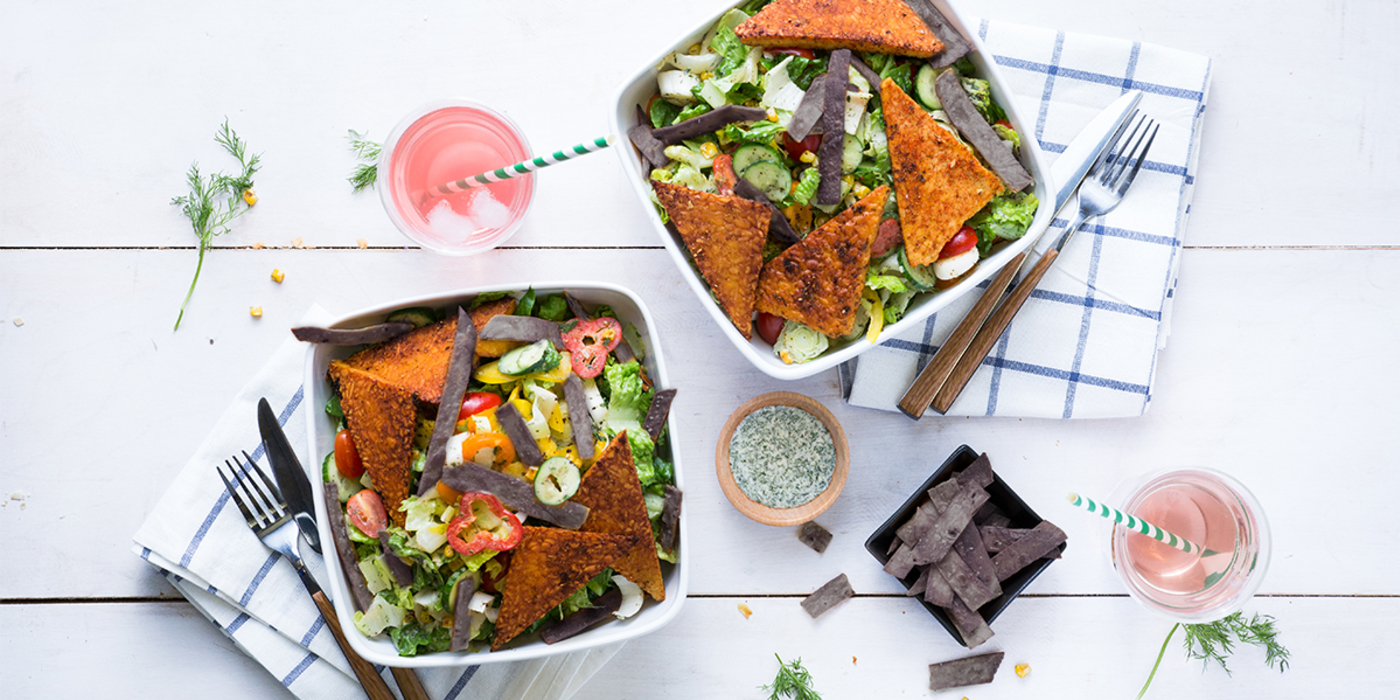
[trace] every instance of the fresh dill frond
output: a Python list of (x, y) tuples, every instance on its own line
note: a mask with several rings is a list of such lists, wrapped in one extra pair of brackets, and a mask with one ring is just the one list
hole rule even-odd
[(1170, 641), (1178, 628), (1185, 629), (1185, 641), (1187, 657), (1201, 660), (1207, 668), (1212, 660), (1217, 662), (1227, 673), (1231, 673), (1225, 660), (1233, 651), (1234, 644), (1243, 643), (1263, 647), (1266, 655), (1265, 662), (1270, 668), (1277, 666), (1281, 672), (1286, 671), (1289, 663), (1289, 651), (1277, 641), (1277, 633), (1273, 616), (1256, 614), (1247, 623), (1239, 611), (1219, 620), (1200, 624), (1182, 623), (1174, 624), (1163, 643), (1148, 679), (1137, 696), (1139, 700), (1145, 695), (1153, 680)]
[(1289, 661), (1289, 651), (1276, 641), (1277, 631), (1274, 625), (1275, 620), (1272, 616), (1255, 614), (1250, 620), (1245, 621), (1241, 612), (1236, 612), (1220, 620), (1210, 623), (1184, 625), (1186, 650), (1189, 657), (1202, 660), (1206, 666), (1214, 660), (1229, 674), (1226, 658), (1233, 652), (1233, 645), (1238, 642), (1263, 647), (1266, 655), (1265, 663), (1271, 668), (1278, 666), (1281, 672), (1287, 669)]
[(191, 298), (200, 274), (205, 253), (211, 245), (213, 237), (227, 232), (229, 224), (248, 210), (258, 200), (253, 193), (253, 178), (260, 166), (260, 155), (248, 154), (246, 145), (230, 127), (227, 118), (215, 136), (215, 141), (239, 162), (242, 168), (239, 174), (230, 176), (221, 172), (212, 173), (206, 178), (202, 176), (197, 162), (192, 164), (187, 174), (187, 180), (190, 190), (189, 194), (173, 198), (171, 204), (181, 207), (199, 241), (198, 261), (194, 277), (180, 310), (174, 329), (178, 330), (184, 312)]
[(784, 663), (780, 656), (775, 654), (780, 666), (776, 677), (771, 685), (760, 686), (762, 690), (770, 691), (769, 700), (781, 700), (786, 697), (795, 700), (821, 700), (820, 694), (815, 691), (810, 673), (802, 665), (800, 657), (789, 663)]
[(354, 193), (358, 193), (363, 190), (373, 186), (377, 177), (377, 164), (381, 151), (381, 145), (365, 139), (363, 135), (352, 129), (349, 133), (350, 148), (360, 162), (347, 179), (352, 184)]

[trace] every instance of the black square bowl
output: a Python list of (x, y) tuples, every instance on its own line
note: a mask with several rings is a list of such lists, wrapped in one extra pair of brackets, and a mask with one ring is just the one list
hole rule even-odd
[[(883, 567), (890, 559), (889, 548), (896, 536), (896, 530), (913, 515), (919, 504), (923, 502), (929, 489), (953, 477), (954, 473), (968, 467), (980, 454), (966, 445), (962, 445), (865, 541), (865, 548)], [(989, 625), (1000, 615), (1021, 592), (1054, 561), (1049, 558), (1043, 558), (1034, 562), (1001, 583), (1002, 594), (979, 608), (978, 612)], [(994, 481), (986, 490), (990, 497), (989, 502), (995, 504), (1011, 521), (1009, 528), (1032, 528), (1042, 520), (1002, 479), (993, 466)], [(948, 632), (960, 644), (965, 644), (950, 617), (940, 608), (925, 601), (922, 596), (917, 596), (920, 603)], [(908, 590), (916, 583), (919, 574), (917, 568), (899, 582)], [(1061, 544), (1058, 551), (1063, 552), (1067, 544)]]

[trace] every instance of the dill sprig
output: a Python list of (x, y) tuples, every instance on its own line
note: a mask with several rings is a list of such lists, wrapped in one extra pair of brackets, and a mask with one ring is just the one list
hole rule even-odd
[(189, 194), (173, 198), (170, 204), (180, 206), (200, 241), (197, 266), (191, 285), (181, 306), (174, 329), (178, 329), (199, 277), (205, 253), (211, 245), (213, 237), (227, 232), (230, 222), (242, 215), (256, 203), (257, 199), (253, 192), (253, 177), (259, 167), (260, 155), (248, 153), (246, 145), (230, 127), (227, 118), (215, 136), (215, 141), (239, 162), (242, 167), (241, 173), (234, 177), (218, 171), (203, 178), (197, 162), (192, 164), (186, 176), (190, 189)]
[(821, 696), (812, 687), (813, 682), (810, 673), (802, 665), (800, 657), (789, 663), (784, 663), (780, 656), (774, 654), (780, 665), (775, 681), (770, 685), (765, 685), (760, 688), (770, 692), (769, 700), (780, 700), (785, 697), (794, 700), (821, 700)]
[(356, 193), (373, 186), (377, 177), (377, 162), (381, 152), (381, 145), (365, 139), (363, 135), (352, 129), (349, 133), (350, 148), (360, 162), (347, 179), (353, 186), (353, 192)]
[(1246, 622), (1240, 611), (1219, 620), (1201, 624), (1174, 624), (1162, 646), (1156, 661), (1146, 682), (1137, 697), (1141, 700), (1149, 688), (1171, 639), (1179, 627), (1185, 630), (1186, 653), (1188, 657), (1202, 660), (1205, 668), (1214, 660), (1230, 675), (1226, 659), (1232, 653), (1235, 643), (1243, 643), (1263, 647), (1266, 655), (1265, 662), (1270, 668), (1277, 666), (1281, 672), (1286, 671), (1289, 663), (1289, 652), (1278, 641), (1273, 616), (1256, 614)]

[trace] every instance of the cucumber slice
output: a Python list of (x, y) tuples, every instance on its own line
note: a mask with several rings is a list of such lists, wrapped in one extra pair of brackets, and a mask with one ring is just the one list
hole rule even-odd
[(554, 348), (550, 340), (544, 339), (531, 344), (513, 349), (500, 358), (497, 367), (504, 374), (516, 376), (548, 371), (557, 368), (562, 357)]
[(753, 164), (763, 161), (769, 161), (777, 163), (783, 163), (782, 154), (770, 147), (759, 144), (748, 144), (734, 151), (732, 163), (735, 173), (742, 173)]
[(412, 307), (392, 312), (385, 321), (392, 322), (408, 322), (413, 324), (415, 328), (426, 326), (439, 320), (436, 310), (426, 307)]
[(858, 167), (861, 162), (865, 145), (859, 138), (850, 134), (846, 134), (843, 144), (842, 165), (842, 173), (849, 173), (854, 171)]
[(578, 467), (566, 458), (556, 456), (545, 460), (538, 469), (534, 481), (534, 492), (537, 500), (547, 505), (561, 505), (575, 494), (580, 486), (581, 476)]
[(906, 278), (910, 281), (910, 286), (919, 291), (928, 291), (933, 289), (937, 280), (930, 266), (916, 266), (910, 263), (905, 248), (901, 247), (898, 254), (900, 264)]
[(759, 189), (767, 196), (770, 201), (779, 202), (788, 196), (791, 191), (792, 180), (790, 171), (781, 164), (771, 161), (758, 161), (742, 171), (742, 177)]
[(333, 452), (328, 454), (323, 462), (323, 483), (333, 483), (337, 484), (338, 497), (341, 503), (345, 503), (353, 495), (363, 489), (358, 479), (353, 479), (343, 476), (336, 466)]
[(929, 110), (941, 110), (942, 106), (935, 90), (935, 84), (939, 71), (926, 63), (918, 72), (915, 79), (915, 89), (917, 97)]

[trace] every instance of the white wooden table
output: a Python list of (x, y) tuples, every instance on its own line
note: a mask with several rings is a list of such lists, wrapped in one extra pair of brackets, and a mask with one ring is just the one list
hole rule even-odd
[[(1400, 236), (1393, 218), (1400, 207), (1400, 46), (1397, 2), (1068, 2), (968, 0), (966, 10), (996, 18), (1157, 43), (1212, 56), (1216, 70), (1170, 346), (1162, 355), (1152, 410), (1143, 419), (1084, 422), (908, 418), (844, 406), (834, 372), (788, 385), (763, 377), (721, 338), (658, 244), (612, 155), (590, 157), (540, 175), (535, 209), (508, 247), (476, 258), (450, 259), (406, 247), (373, 194), (350, 195), (347, 128), (381, 139), (403, 113), (435, 97), (466, 96), (508, 112), (541, 149), (604, 134), (607, 103), (623, 76), (722, 2), (569, 2), (117, 3), (90, 1), (5, 4), (0, 34), (0, 497), (0, 543), (0, 695), (7, 697), (271, 697), (285, 692), (129, 551), (131, 534), (236, 392), (313, 302), (338, 313), (399, 297), (485, 283), (583, 276), (625, 284), (648, 298), (682, 394), (675, 411), (690, 427), (679, 450), (687, 476), (693, 567), (691, 597), (671, 626), (625, 648), (581, 693), (580, 698), (755, 697), (774, 674), (773, 653), (804, 659), (826, 698), (928, 696), (926, 665), (963, 651), (862, 551), (862, 541), (951, 450), (964, 443), (985, 451), (1019, 492), (1070, 532), (1071, 548), (998, 622), (990, 648), (1006, 651), (1008, 662), (996, 684), (936, 697), (1009, 698), (1129, 697), (1143, 682), (1168, 626), (1128, 600), (1093, 539), (1099, 526), (1059, 503), (1069, 488), (1106, 494), (1122, 477), (1172, 465), (1207, 465), (1235, 473), (1263, 502), (1275, 534), (1274, 563), (1251, 610), (1276, 615), (1294, 664), (1280, 676), (1250, 647), (1235, 656), (1232, 676), (1185, 660), (1174, 642), (1156, 682), (1154, 697), (1393, 697), (1400, 606), (1394, 505), (1400, 452)], [(726, 504), (712, 475), (714, 442), (725, 416), (747, 397), (779, 388), (807, 393), (832, 407), (852, 440), (852, 471), (842, 499), (821, 519), (837, 536), (821, 557), (797, 544), (791, 531), (751, 523)], [(225, 117), (264, 159), (259, 203), (210, 254), (182, 329), (170, 330), (195, 264), (194, 237), (169, 198), (182, 192), (191, 159), (212, 170), (229, 166), (210, 138)], [(840, 571), (848, 574), (859, 598), (813, 622), (796, 601)], [(1033, 666), (1025, 680), (1011, 673), (1012, 662)], [(273, 267), (287, 272), (284, 285), (268, 281)]]

